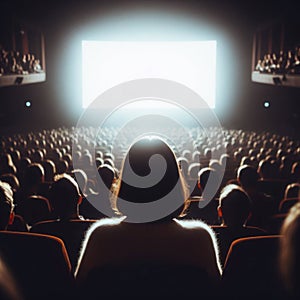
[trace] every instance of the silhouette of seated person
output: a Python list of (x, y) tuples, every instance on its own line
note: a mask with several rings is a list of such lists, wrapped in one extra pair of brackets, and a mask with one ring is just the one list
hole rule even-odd
[(198, 174), (198, 178), (197, 183), (200, 193), (200, 195), (191, 197), (189, 200), (190, 201), (189, 206), (186, 212), (185, 218), (190, 219), (200, 219), (210, 225), (218, 224), (218, 219), (217, 210), (218, 202), (215, 197), (211, 197), (210, 187), (208, 185), (208, 189), (205, 189), (210, 179), (210, 184), (212, 188), (216, 190), (215, 194), (217, 193), (219, 182), (220, 184), (220, 178), (215, 169), (209, 167), (205, 167), (200, 170)]
[[(95, 292), (103, 295), (136, 297), (151, 298), (165, 295), (166, 297), (177, 296), (181, 293), (187, 296), (193, 292), (198, 293), (200, 285), (203, 293), (214, 293), (218, 289), (211, 289), (207, 290), (210, 282), (218, 282), (221, 275), (221, 269), (218, 257), (218, 250), (213, 231), (203, 221), (179, 220), (178, 218), (184, 209), (188, 195), (188, 190), (178, 166), (174, 152), (162, 139), (154, 136), (141, 138), (132, 144), (123, 160), (120, 175), (115, 185), (113, 207), (120, 216), (116, 218), (107, 218), (97, 221), (88, 232), (83, 245), (75, 275), (79, 290), (83, 288), (83, 294)], [(191, 270), (196, 268), (202, 275), (203, 283)], [(159, 270), (165, 269), (161, 266), (166, 266), (169, 271), (161, 277)], [(187, 289), (182, 283), (190, 280), (191, 287)], [(179, 283), (176, 281), (174, 274), (181, 274)], [(101, 291), (99, 291), (99, 282), (102, 282)], [(197, 284), (193, 285), (191, 281), (197, 280)], [(184, 272), (177, 272), (185, 268)], [(118, 289), (112, 288), (118, 285)]]
[(288, 213), (289, 209), (298, 202), (300, 202), (300, 196), (299, 198), (300, 192), (300, 183), (292, 183), (288, 185), (287, 186), (285, 190), (284, 197), (280, 203), (279, 206), (278, 211), (281, 215), (282, 214)]
[[(9, 184), (12, 190), (13, 194), (13, 199), (15, 199), (15, 197), (20, 187), (18, 179), (16, 175), (12, 174), (8, 173), (10, 174), (2, 174), (4, 175), (0, 176), (0, 180)], [(14, 213), (13, 223), (12, 221), (12, 223), (8, 225), (7, 230), (10, 231), (21, 231), (25, 232), (29, 230), (28, 229), (24, 220), (22, 216), (19, 215)]]
[(10, 154), (12, 159), (13, 163), (17, 169), (17, 173), (18, 172), (21, 158), (21, 152), (17, 149), (15, 149), (19, 146), (14, 147), (16, 148), (10, 148), (9, 151)]
[(8, 153), (4, 153), (0, 155), (0, 175), (8, 173), (15, 174), (17, 173), (17, 169), (14, 163), (10, 154)]
[(280, 172), (280, 176), (282, 179), (291, 180), (291, 172), (293, 164), (295, 161), (292, 155), (290, 154), (285, 154), (284, 156), (280, 157), (280, 169), (279, 167)]
[(223, 266), (230, 246), (232, 242), (236, 239), (249, 236), (253, 236), (262, 235), (266, 233), (265, 231), (257, 227), (247, 226), (247, 221), (251, 214), (251, 201), (247, 194), (240, 186), (234, 184), (230, 184), (225, 186), (221, 192), (219, 199), (219, 205), (217, 209), (219, 216), (222, 221), (221, 226), (212, 226), (213, 230), (217, 233), (217, 237), (219, 242), (220, 254), (221, 261)]
[(85, 233), (92, 223), (93, 222), (85, 221), (83, 217), (79, 215), (79, 207), (82, 198), (80, 194), (78, 186), (75, 180), (69, 174), (60, 174), (55, 176), (54, 181), (50, 190), (50, 198), (53, 208), (53, 216), (56, 219), (37, 223), (29, 231), (35, 233), (49, 234), (61, 238), (64, 242), (69, 255), (70, 260), (73, 270), (77, 262), (80, 248)]
[(291, 169), (290, 179), (292, 182), (296, 182), (300, 183), (300, 162), (298, 161), (296, 162), (294, 162)]
[(20, 187), (19, 191), (16, 196), (16, 212), (22, 216), (23, 216), (25, 203), (28, 198), (29, 197), (33, 195), (46, 197), (46, 196), (42, 194), (42, 186), (44, 182), (44, 169), (40, 163), (30, 163), (26, 168), (24, 172), (24, 177), (22, 181), (20, 183)]
[(281, 273), (283, 277), (284, 283), (287, 291), (290, 297), (295, 300), (300, 298), (300, 259), (299, 255), (300, 251), (300, 203), (296, 203), (290, 210), (282, 225), (280, 233), (282, 236), (280, 242), (280, 247), (279, 264)]
[(22, 206), (22, 216), (26, 224), (28, 229), (36, 223), (43, 221), (52, 219), (52, 211), (49, 200), (46, 198), (40, 195), (30, 195), (24, 202)]
[(55, 164), (56, 166), (56, 173), (59, 174), (68, 173), (69, 167), (69, 165), (67, 161), (63, 159), (61, 159)]
[(260, 177), (258, 183), (257, 190), (261, 191), (261, 192), (271, 196), (274, 201), (274, 203), (277, 207), (283, 196), (285, 187), (288, 183), (288, 181), (285, 177), (280, 175), (280, 169), (279, 164), (276, 160), (271, 157), (267, 157), (260, 161), (258, 166), (257, 171)]
[(194, 163), (190, 163), (188, 169), (188, 178), (187, 182), (190, 188), (190, 191), (191, 197), (201, 194), (201, 191), (198, 184), (197, 183), (198, 178), (198, 174), (201, 168), (201, 166), (199, 162), (192, 162)]
[(99, 177), (96, 177), (96, 189), (89, 192), (86, 191), (87, 180), (87, 176), (83, 171), (78, 169), (73, 172), (78, 180), (81, 182), (78, 186), (83, 187), (84, 191), (83, 194), (84, 196), (80, 205), (79, 209), (81, 215), (88, 219), (99, 219), (105, 217), (110, 217), (115, 215), (111, 207), (110, 196), (111, 198), (111, 188), (114, 182), (116, 177), (115, 170), (111, 165), (103, 164), (97, 168)]
[(0, 230), (7, 230), (8, 226), (12, 224), (14, 219), (14, 205), (13, 192), (11, 187), (8, 183), (1, 181), (0, 182)]
[(224, 171), (224, 176), (222, 182), (224, 185), (231, 179), (235, 177), (235, 167), (232, 156), (231, 156), (227, 153), (223, 153), (220, 157), (219, 161)]
[(262, 180), (267, 180), (271, 179), (271, 180), (275, 179), (279, 179), (280, 177), (279, 173), (279, 169), (277, 165), (275, 160), (270, 158), (265, 158), (260, 161), (258, 167), (258, 172)]
[(42, 164), (44, 171), (44, 181), (41, 186), (41, 192), (44, 196), (48, 198), (49, 196), (49, 191), (50, 187), (54, 180), (54, 177), (57, 172), (56, 171), (56, 167), (53, 161), (49, 159), (44, 159), (41, 164)]
[(259, 175), (255, 168), (249, 165), (243, 165), (238, 168), (237, 175), (237, 181), (240, 186), (245, 190), (251, 200), (252, 204), (251, 215), (247, 222), (248, 225), (255, 226), (263, 228), (267, 228), (270, 217), (276, 212), (277, 208), (277, 204), (271, 196), (265, 194), (258, 189)]
[(204, 154), (202, 157), (201, 155), (200, 162), (203, 167), (208, 167), (209, 165), (210, 160), (212, 157), (212, 150), (209, 148), (205, 148), (204, 150)]
[(189, 162), (187, 158), (183, 157), (179, 157), (177, 160), (181, 171), (182, 172), (185, 179), (186, 181), (188, 178), (188, 174)]
[(15, 174), (7, 173), (0, 176), (0, 180), (6, 182), (10, 185), (12, 189), (14, 194), (16, 194), (20, 187), (20, 184), (18, 178)]
[(18, 171), (17, 173), (20, 184), (20, 186), (23, 181), (24, 183), (25, 174), (27, 167), (32, 163), (30, 158), (28, 157), (22, 157), (19, 164)]
[(284, 199), (294, 198), (298, 198), (300, 194), (300, 183), (292, 183), (288, 185), (286, 186), (288, 187), (286, 187), (284, 195)]

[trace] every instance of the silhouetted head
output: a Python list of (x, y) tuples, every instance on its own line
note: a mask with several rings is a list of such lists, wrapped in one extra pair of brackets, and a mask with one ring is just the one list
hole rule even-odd
[(52, 182), (56, 173), (56, 167), (53, 161), (49, 159), (47, 159), (42, 162), (42, 164), (44, 169), (45, 177), (45, 181), (48, 182)]
[[(113, 208), (128, 216), (134, 214), (134, 211), (124, 211), (125, 207), (122, 202), (128, 202), (134, 204), (144, 204), (145, 212), (147, 214), (147, 208), (149, 203), (159, 203), (155, 209), (161, 210), (163, 216), (165, 211), (164, 219), (171, 219), (178, 216), (181, 212), (188, 196), (188, 190), (185, 185), (183, 177), (181, 173), (174, 153), (167, 143), (160, 138), (155, 136), (143, 137), (132, 144), (124, 159), (119, 178), (114, 194)], [(175, 207), (174, 211), (170, 208)]]
[(182, 172), (185, 178), (189, 177), (188, 176), (188, 173), (189, 163), (187, 158), (181, 156), (181, 157), (178, 158), (177, 161)]
[(72, 172), (73, 176), (74, 175), (82, 196), (84, 196), (86, 193), (88, 178), (86, 174), (86, 172), (81, 169), (74, 169)]
[(10, 185), (8, 183), (0, 181), (0, 230), (6, 230), (8, 225), (12, 223), (13, 219), (14, 201), (13, 196), (13, 192)]
[(30, 196), (26, 198), (24, 202), (22, 204), (22, 215), (27, 225), (31, 226), (38, 222), (48, 220), (51, 218), (51, 207), (50, 203), (48, 199), (40, 195), (30, 195)]
[(82, 198), (80, 194), (79, 188), (77, 183), (70, 175), (66, 174), (55, 175), (54, 182), (51, 187), (50, 192), (50, 200), (52, 204), (53, 208), (54, 214), (61, 219), (69, 218), (69, 216), (76, 214), (78, 211), (78, 206), (80, 203)]
[(9, 153), (5, 153), (0, 155), (0, 174), (9, 173), (16, 174), (17, 172), (16, 166), (14, 164), (11, 155)]
[(102, 165), (98, 167), (98, 173), (100, 177), (102, 182), (108, 190), (109, 189), (111, 188), (116, 176), (115, 175), (115, 170), (111, 165), (107, 164), (102, 164)]
[(32, 163), (25, 168), (24, 181), (26, 188), (28, 188), (32, 186), (38, 185), (44, 182), (44, 169), (41, 164), (37, 163)]
[(287, 185), (285, 189), (284, 196), (284, 198), (297, 198), (299, 197), (300, 199), (300, 183), (292, 183), (288, 185)]
[(292, 166), (291, 173), (292, 178), (294, 181), (298, 181), (300, 184), (300, 162), (298, 161), (296, 162), (294, 162)]
[(220, 195), (219, 202), (218, 211), (220, 218), (221, 216), (225, 225), (234, 227), (246, 225), (245, 224), (247, 220), (250, 215), (251, 209), (251, 201), (246, 192), (242, 188), (237, 185), (233, 184), (228, 184), (230, 185), (225, 186)]
[[(215, 195), (216, 194), (218, 190), (219, 186), (220, 178), (217, 171), (214, 169), (210, 167), (205, 167), (200, 170), (198, 174), (198, 185), (201, 190), (202, 194), (202, 197), (206, 198), (206, 196), (210, 196), (213, 191)], [(211, 186), (206, 189), (208, 183), (208, 181)]]
[(250, 188), (256, 188), (258, 180), (259, 180), (259, 175), (257, 171), (253, 166), (247, 165), (243, 165), (239, 167), (237, 173), (237, 179), (240, 185), (246, 190)]
[(56, 170), (57, 174), (61, 174), (66, 173), (68, 172), (69, 166), (67, 161), (63, 159), (59, 159), (61, 160), (57, 161), (55, 165), (56, 165)]
[(11, 187), (14, 193), (15, 193), (19, 190), (20, 186), (20, 184), (17, 176), (13, 174), (9, 173), (10, 174), (4, 174), (0, 176), (0, 180), (8, 183)]
[(277, 178), (278, 172), (278, 167), (275, 162), (275, 161), (270, 158), (271, 159), (267, 159), (267, 158), (260, 161), (258, 167), (258, 172), (261, 178), (264, 179)]

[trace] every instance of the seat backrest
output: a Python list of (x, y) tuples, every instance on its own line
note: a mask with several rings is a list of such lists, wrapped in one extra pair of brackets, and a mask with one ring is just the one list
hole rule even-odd
[(231, 245), (226, 259), (222, 277), (222, 282), (228, 297), (234, 295), (240, 297), (245, 294), (248, 298), (261, 296), (260, 297), (268, 299), (283, 299), (285, 294), (282, 281), (280, 277), (278, 258), (279, 243), (281, 236), (279, 235), (270, 235), (268, 236), (251, 237), (236, 239)]
[[(218, 201), (215, 197), (209, 202), (204, 201), (201, 203), (201, 197), (196, 197), (196, 196), (188, 199), (189, 203), (189, 205), (185, 219), (200, 219), (207, 223), (207, 224), (212, 225), (219, 224), (219, 220), (217, 212)], [(205, 207), (202, 203), (206, 203)]]
[(270, 234), (280, 234), (280, 232), (283, 222), (287, 216), (287, 213), (282, 213), (280, 214), (275, 214), (271, 216), (266, 226), (266, 231)]
[(219, 246), (219, 253), (222, 265), (224, 265), (228, 251), (230, 247), (232, 242), (237, 239), (245, 237), (258, 236), (262, 236), (266, 234), (266, 232), (262, 229), (257, 227), (249, 226), (240, 227), (234, 228), (229, 227), (220, 225), (213, 225), (211, 226), (210, 226), (216, 234)]
[(258, 181), (258, 190), (263, 193), (265, 193), (271, 196), (278, 205), (281, 200), (283, 198), (285, 189), (289, 182), (287, 180), (277, 179), (262, 179)]
[(23, 217), (25, 222), (30, 226), (40, 221), (47, 220), (51, 219), (51, 207), (49, 201), (46, 197), (39, 195), (32, 195), (28, 197), (27, 197), (23, 203), (22, 206), (22, 215)]
[(37, 223), (31, 227), (30, 232), (37, 233), (52, 235), (62, 239), (66, 247), (72, 267), (72, 271), (76, 271), (75, 270), (79, 256), (80, 249), (86, 233), (90, 226), (96, 222), (96, 220), (67, 220), (65, 221), (45, 221)]
[(0, 231), (0, 252), (2, 257), (11, 271), (24, 296), (25, 300), (46, 299), (62, 299), (66, 297), (70, 291), (73, 284), (73, 277), (71, 271), (71, 266), (66, 249), (62, 240), (51, 236), (31, 233), (11, 232)]
[(13, 223), (8, 225), (7, 230), (10, 231), (24, 232), (28, 232), (28, 228), (22, 216), (17, 214), (14, 215)]
[(282, 214), (284, 213), (288, 213), (289, 209), (298, 202), (300, 202), (300, 198), (284, 198), (284, 200), (283, 198), (279, 204), (278, 212)]

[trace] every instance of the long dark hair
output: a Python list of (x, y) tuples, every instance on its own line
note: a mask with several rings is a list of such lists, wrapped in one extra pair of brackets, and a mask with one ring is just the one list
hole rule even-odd
[[(178, 203), (180, 202), (178, 209), (166, 217), (170, 219), (179, 216), (182, 211), (188, 197), (188, 189), (178, 165), (174, 152), (164, 140), (157, 136), (148, 136), (139, 139), (131, 145), (123, 161), (119, 179), (116, 183), (113, 193), (112, 200), (112, 208), (119, 214), (125, 214), (122, 210), (122, 205), (118, 204), (120, 198), (128, 202), (142, 204), (157, 201), (163, 198), (170, 196)], [(154, 184), (146, 179), (147, 176), (161, 167), (160, 161), (165, 164), (165, 170), (164, 174), (159, 174), (152, 176), (152, 180), (158, 179)], [(132, 175), (133, 173), (140, 178), (145, 178), (144, 183), (149, 184), (149, 186), (139, 185)], [(156, 162), (151, 164), (151, 159), (155, 159), (155, 155), (158, 155)]]

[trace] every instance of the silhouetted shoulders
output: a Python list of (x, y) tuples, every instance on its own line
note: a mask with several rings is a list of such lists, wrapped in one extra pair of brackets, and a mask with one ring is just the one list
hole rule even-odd
[(75, 275), (79, 281), (87, 276), (88, 272), (94, 268), (110, 265), (119, 265), (140, 262), (170, 263), (179, 262), (184, 265), (196, 266), (206, 271), (210, 276), (219, 278), (221, 273), (218, 256), (218, 252), (213, 232), (209, 229), (207, 225), (200, 221), (195, 222), (183, 221), (178, 221), (151, 223), (134, 224), (122, 222), (122, 217), (118, 219), (103, 219), (94, 224), (90, 229), (85, 239)]

